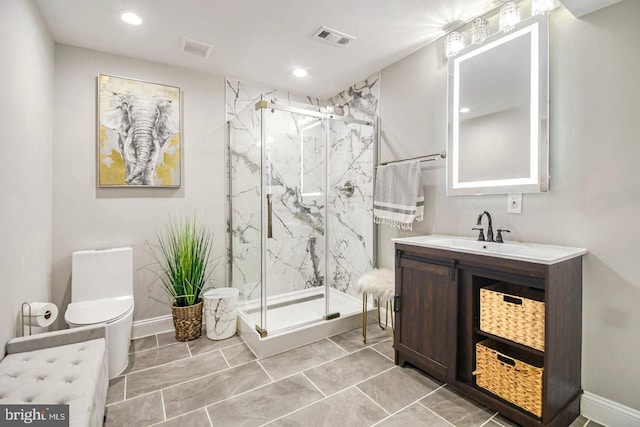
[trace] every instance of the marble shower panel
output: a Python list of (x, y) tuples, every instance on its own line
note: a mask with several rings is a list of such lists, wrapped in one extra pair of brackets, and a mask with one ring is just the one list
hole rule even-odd
[(233, 208), (228, 226), (231, 234), (232, 286), (240, 289), (240, 300), (260, 298), (261, 264), (261, 205), (262, 201), (260, 175), (261, 163), (260, 137), (261, 133), (260, 112), (256, 112), (253, 108), (248, 107), (236, 114), (234, 120), (230, 121), (230, 146), (228, 163), (233, 179), (228, 187), (230, 191), (229, 197)]
[[(329, 278), (331, 286), (350, 295), (357, 295), (354, 284), (363, 273), (370, 270), (374, 264), (373, 205), (374, 161), (376, 130), (375, 126), (349, 124), (339, 121), (331, 121), (330, 148), (330, 179), (328, 199), (329, 212), (328, 225), (330, 250), (328, 264)], [(379, 74), (375, 74), (363, 81), (353, 85), (328, 100), (329, 105), (344, 106), (345, 116), (374, 123), (377, 117), (380, 88)], [(352, 196), (348, 196), (349, 192), (343, 190), (346, 182), (351, 182), (354, 189)]]
[[(373, 191), (373, 170), (374, 126), (348, 124), (337, 121), (331, 121), (331, 140), (330, 161), (331, 167), (328, 203), (329, 209), (329, 256), (328, 265), (330, 285), (335, 288), (351, 295), (356, 295), (353, 285), (363, 273), (371, 269), (373, 264), (373, 225), (372, 221)], [(351, 184), (353, 192), (344, 190), (347, 183)]]

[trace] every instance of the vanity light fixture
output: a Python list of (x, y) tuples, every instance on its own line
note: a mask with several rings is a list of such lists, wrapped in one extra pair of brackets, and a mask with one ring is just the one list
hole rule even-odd
[(515, 25), (520, 22), (520, 17), (518, 7), (514, 1), (507, 1), (500, 10), (499, 17), (499, 30), (506, 33), (514, 29)]
[(548, 12), (552, 10), (554, 5), (552, 0), (532, 0), (532, 15), (543, 15)]
[(141, 25), (142, 23), (142, 19), (136, 14), (132, 12), (126, 12), (121, 14), (121, 19), (125, 22), (131, 25)]
[(305, 69), (301, 68), (296, 68), (295, 70), (294, 68), (293, 75), (301, 78), (307, 76), (308, 72)]
[(455, 56), (459, 53), (458, 52), (464, 48), (464, 40), (462, 34), (456, 31), (452, 31), (447, 35), (446, 44), (446, 54), (447, 58)]
[(471, 40), (472, 44), (481, 44), (485, 41), (489, 34), (489, 25), (488, 20), (482, 17), (478, 17), (473, 21), (471, 31)]

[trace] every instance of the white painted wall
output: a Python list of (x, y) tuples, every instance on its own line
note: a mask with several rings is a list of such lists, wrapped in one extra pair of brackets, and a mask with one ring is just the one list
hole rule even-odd
[(51, 273), (52, 205), (52, 140), (54, 45), (37, 8), (31, 1), (17, 0), (3, 0), (0, 4), (0, 90), (2, 96), (0, 103), (0, 149), (2, 153), (0, 172), (0, 359), (4, 354), (4, 344), (11, 338), (20, 334), (20, 306), (23, 301), (48, 301), (50, 296)]
[[(225, 223), (224, 200), (224, 163), (223, 159), (225, 111), (223, 78), (175, 67), (63, 45), (56, 45), (55, 78), (55, 133), (53, 163), (53, 297), (63, 310), (70, 301), (71, 252), (84, 249), (129, 246), (134, 247), (134, 321), (170, 314), (169, 301), (152, 271), (155, 267), (153, 258), (148, 251), (148, 244), (156, 243), (156, 232), (162, 231), (170, 218), (178, 219), (195, 214), (201, 223), (206, 224), (214, 231), (216, 243), (214, 253), (221, 263), (212, 275), (217, 287), (224, 283)], [(182, 186), (177, 189), (96, 188), (96, 76), (100, 73), (132, 78), (180, 87), (183, 91), (183, 175)]]
[[(640, 58), (638, 53), (640, 1), (627, 0), (577, 20), (563, 7), (551, 14), (550, 157), (551, 192), (524, 195), (522, 215), (507, 214), (505, 195), (445, 197), (445, 162), (430, 163), (422, 169), (425, 188), (425, 221), (414, 227), (413, 234), (440, 233), (476, 236), (471, 230), (480, 211), (487, 209), (493, 214), (494, 226), (513, 230), (507, 239), (586, 247), (589, 251), (583, 263), (583, 386), (585, 390), (640, 411), (640, 370), (636, 368), (640, 347), (640, 271), (637, 267), (637, 246), (640, 241), (640, 228), (637, 224), (640, 211), (640, 145), (639, 86)], [(434, 43), (382, 71), (381, 114), (382, 161), (439, 152), (446, 146), (446, 70), (441, 43)], [(406, 234), (380, 226), (380, 257), (382, 266), (393, 267), (393, 247), (388, 238)]]

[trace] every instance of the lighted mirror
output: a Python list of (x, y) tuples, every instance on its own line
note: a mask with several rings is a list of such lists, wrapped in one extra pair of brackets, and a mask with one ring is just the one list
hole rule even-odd
[(548, 190), (548, 16), (536, 16), (520, 23), (510, 32), (491, 35), (483, 44), (464, 49), (455, 57), (449, 59), (448, 106), (447, 195), (458, 195), (544, 192)]

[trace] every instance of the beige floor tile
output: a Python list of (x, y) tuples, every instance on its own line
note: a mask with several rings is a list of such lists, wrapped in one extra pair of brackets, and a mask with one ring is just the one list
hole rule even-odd
[(256, 359), (255, 355), (246, 344), (242, 344), (236, 345), (230, 347), (224, 348), (220, 350), (231, 367), (246, 363)]
[(270, 379), (257, 362), (253, 362), (229, 369), (168, 388), (163, 390), (163, 395), (167, 417), (174, 417), (212, 404), (252, 389), (269, 383)]
[(370, 426), (389, 415), (354, 387), (352, 387), (284, 417), (269, 424), (269, 426), (292, 427), (334, 427), (338, 426), (359, 427)]
[(186, 414), (175, 418), (170, 419), (160, 424), (155, 425), (158, 427), (207, 427), (212, 426), (204, 408)]
[(129, 353), (133, 353), (146, 350), (157, 347), (157, 340), (155, 334), (150, 336), (144, 337), (132, 340), (129, 348)]
[(390, 360), (395, 361), (395, 351), (393, 345), (393, 341), (390, 339), (387, 340), (371, 346), (374, 349), (389, 358)]
[(130, 373), (183, 359), (189, 358), (190, 356), (186, 343), (177, 343), (174, 344), (143, 351), (136, 352), (129, 355), (129, 361), (125, 373)]
[(164, 417), (160, 392), (153, 393), (124, 401), (108, 406), (106, 412), (106, 422), (103, 427), (137, 427), (150, 425), (164, 420)]
[[(518, 424), (499, 414), (496, 414), (494, 418), (491, 420), (503, 427), (520, 427), (519, 424)], [(582, 423), (580, 426), (582, 427)]]
[(589, 420), (581, 415), (579, 415), (570, 425), (570, 427), (583, 427)]
[(442, 385), (440, 382), (425, 375), (410, 367), (402, 368), (397, 366), (392, 369), (374, 377), (358, 385), (359, 388), (387, 411), (393, 413), (405, 407), (432, 392)]
[(121, 376), (109, 380), (109, 385), (107, 393), (106, 404), (110, 404), (124, 400), (125, 382), (125, 376)]
[(157, 338), (158, 344), (159, 346), (163, 346), (171, 344), (174, 344), (178, 342), (175, 337), (175, 332), (176, 331), (173, 330), (169, 331), (157, 334)]
[(187, 343), (192, 355), (197, 355), (216, 350), (236, 345), (244, 342), (240, 336), (236, 334), (231, 337), (227, 339), (221, 340), (212, 340), (208, 339), (204, 333), (201, 337), (196, 340), (190, 341)]
[(260, 360), (260, 362), (264, 368), (274, 380), (277, 380), (342, 356), (346, 353), (328, 340), (325, 339), (320, 341)]
[(391, 337), (391, 327), (384, 330), (380, 329), (377, 323), (370, 323), (367, 327), (367, 344), (363, 343), (362, 336), (362, 332), (361, 328), (346, 332), (329, 338), (345, 350), (350, 353), (372, 345), (374, 345)]
[(351, 386), (380, 373), (394, 366), (390, 360), (371, 349), (366, 349), (356, 352), (308, 370), (303, 372), (321, 391), (327, 395), (332, 394)]
[(495, 414), (487, 408), (465, 397), (448, 387), (440, 389), (421, 400), (420, 403), (428, 408), (457, 427), (463, 427), (480, 426)]
[(451, 427), (451, 424), (439, 417), (429, 410), (420, 404), (416, 403), (393, 415), (377, 426), (384, 427)]
[(126, 397), (129, 398), (174, 385), (179, 383), (197, 378), (228, 368), (227, 364), (222, 356), (219, 352), (213, 352), (166, 364), (145, 370), (132, 373), (127, 375)]
[(247, 427), (258, 426), (294, 411), (321, 399), (324, 397), (302, 374), (297, 374), (233, 398), (212, 405), (207, 408), (216, 427)]

